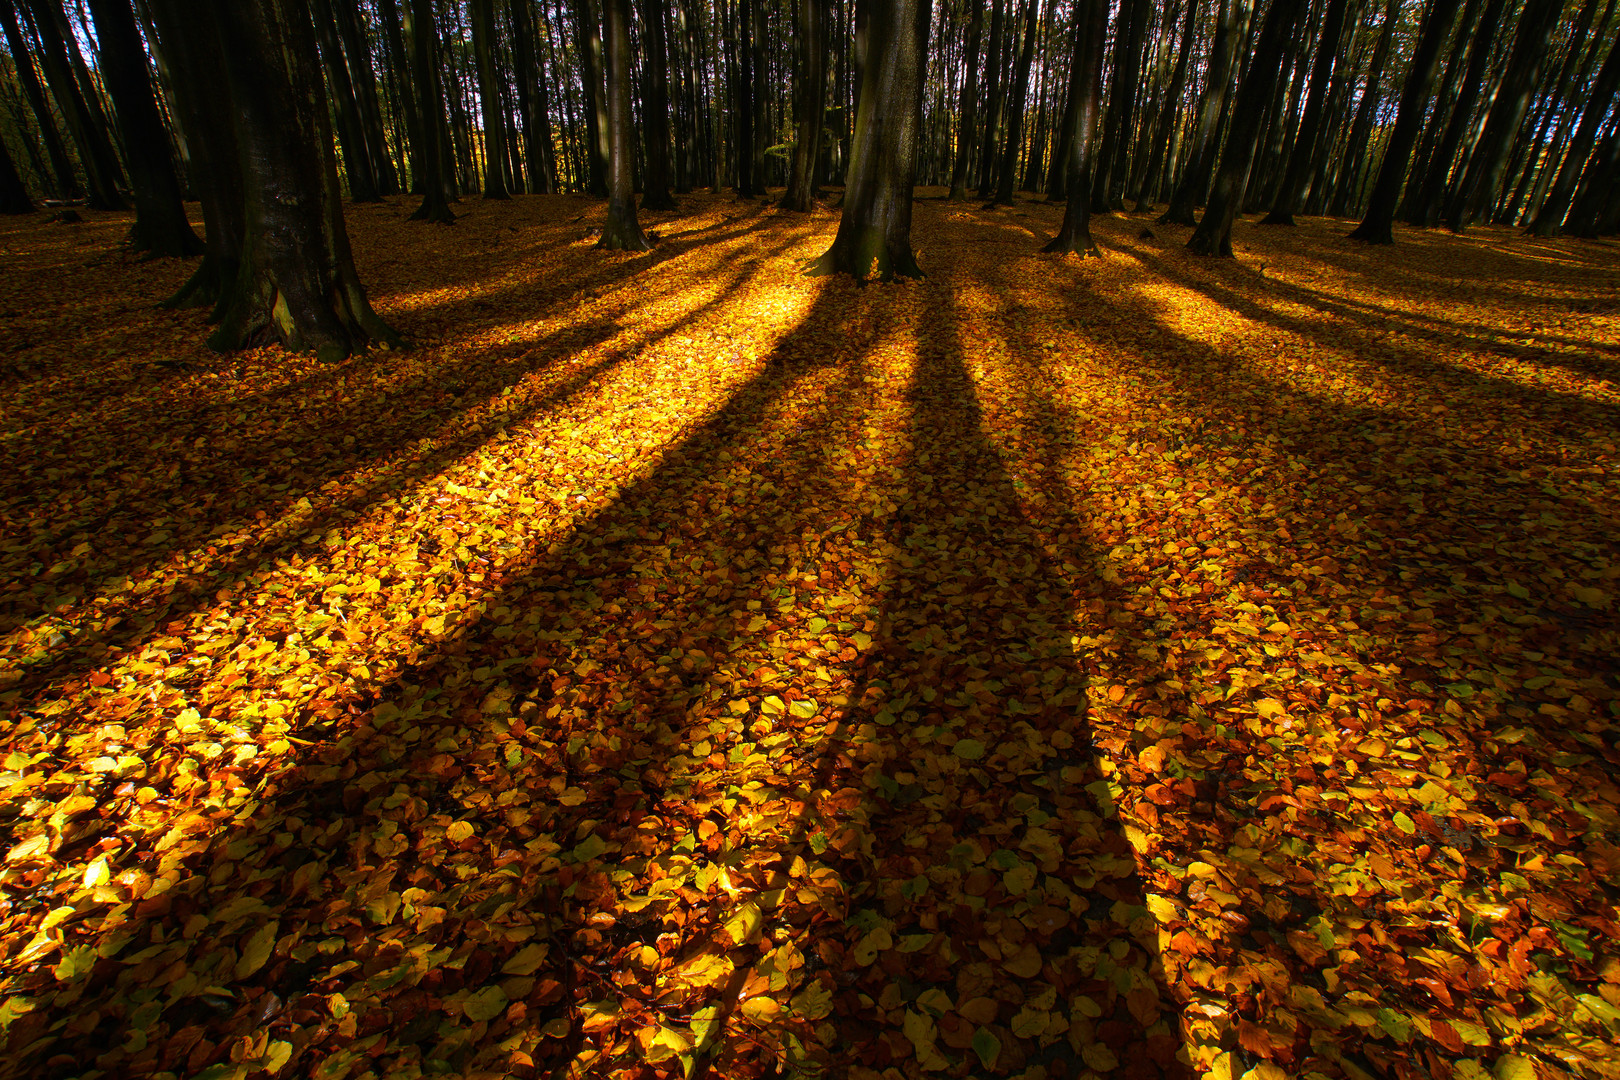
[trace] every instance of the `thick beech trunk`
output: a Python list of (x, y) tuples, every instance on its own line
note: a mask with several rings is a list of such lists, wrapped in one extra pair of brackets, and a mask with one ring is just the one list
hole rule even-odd
[(1065, 136), (1067, 151), (1065, 188), (1067, 192), (1065, 215), (1059, 232), (1042, 250), (1046, 252), (1093, 256), (1099, 254), (1090, 231), (1092, 145), (1100, 105), (1102, 64), (1109, 0), (1078, 0), (1074, 12), (1074, 41), (1068, 93), (1070, 104), (1068, 111), (1072, 128)]
[(795, 94), (797, 137), (789, 183), (779, 206), (790, 211), (807, 212), (812, 207), (824, 119), (826, 91), (826, 47), (824, 31), (824, 10), (821, 0), (797, 0), (800, 71), (800, 81)]
[(343, 219), (324, 88), (307, 7), (301, 0), (237, 0), (218, 8), (218, 48), (229, 57), (229, 84), (240, 150), (245, 231), (240, 264), (223, 302), (219, 327), (209, 339), (210, 346), (222, 352), (276, 342), (293, 352), (314, 352), (322, 361), (336, 361), (373, 344), (398, 345), (398, 336), (373, 312), (355, 270)]
[(1024, 117), (1037, 28), (1038, 9), (1035, 0), (1025, 0), (1028, 13), (1027, 24), (1008, 111), (1008, 122), (1002, 161), (998, 171), (998, 182), (994, 203), (1003, 205), (1012, 204), (1017, 172), (1017, 160), (1022, 144)]
[(915, 258), (909, 238), (931, 0), (871, 0), (868, 30), (868, 54), (864, 65), (851, 161), (839, 229), (832, 246), (812, 265), (811, 274), (847, 273), (861, 280), (874, 273), (882, 280), (924, 276)]
[(965, 76), (961, 88), (959, 102), (959, 123), (948, 199), (961, 200), (967, 197), (968, 176), (977, 129), (978, 69), (982, 37), (985, 0), (971, 0), (972, 6), (964, 58)]
[(453, 165), (446, 155), (447, 141), (443, 136), (444, 100), (437, 51), (437, 37), (432, 0), (409, 0), (409, 10), (412, 65), (419, 105), (419, 127), (413, 145), (412, 168), (424, 200), (410, 218), (438, 224), (452, 224), (456, 218), (449, 206), (448, 191)]
[(1244, 20), (1244, 0), (1222, 0), (1217, 31), (1208, 66), (1205, 85), (1201, 94), (1195, 129), (1181, 180), (1176, 186), (1167, 209), (1157, 220), (1161, 224), (1197, 225), (1195, 211), (1208, 187), (1218, 149), (1217, 132), (1236, 59), (1241, 27)]
[(644, 251), (652, 246), (640, 227), (636, 211), (633, 178), (634, 138), (631, 123), (631, 73), (629, 35), (630, 0), (605, 0), (605, 58), (607, 63), (608, 175), (608, 212), (597, 247), (615, 250)]
[(1275, 90), (1286, 45), (1305, 0), (1272, 0), (1257, 38), (1250, 65), (1234, 99), (1230, 129), (1206, 213), (1186, 245), (1195, 254), (1232, 257), (1231, 228), (1240, 207), (1257, 146), (1266, 107)]
[(1347, 0), (1329, 0), (1321, 36), (1312, 68), (1307, 99), (1274, 205), (1262, 224), (1294, 225), (1293, 215), (1299, 211), (1307, 194), (1315, 159), (1316, 147), (1320, 135), (1328, 88), (1337, 59), (1349, 5)]
[(1413, 149), (1417, 140), (1437, 72), (1441, 50), (1457, 11), (1459, 0), (1434, 0), (1422, 27), (1403, 89), (1394, 126), (1361, 224), (1350, 234), (1353, 238), (1376, 244), (1393, 243), (1392, 226)]
[(89, 0), (99, 42), (102, 73), (126, 142), (137, 216), (129, 235), (131, 249), (151, 257), (189, 257), (203, 253), (203, 244), (191, 229), (182, 200), (182, 190), (174, 169), (167, 130), (154, 98), (140, 35), (129, 0)]

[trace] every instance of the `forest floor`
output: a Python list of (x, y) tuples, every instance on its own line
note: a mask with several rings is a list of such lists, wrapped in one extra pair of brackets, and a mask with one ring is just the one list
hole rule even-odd
[(348, 209), (356, 258), (376, 306), (412, 343), (328, 367), (272, 349), (212, 355), (199, 312), (155, 309), (191, 267), (120, 254), (125, 215), (0, 224), (0, 756), (0, 1017), (5, 1077), (882, 1076), (1502, 1079), (1620, 1076), (1620, 246), (1478, 229), (1463, 237), (1398, 230), (1395, 248), (1359, 247), (1336, 220), (1285, 230), (1238, 224), (1236, 262), (1188, 257), (1184, 230), (1121, 216), (1096, 222), (1104, 259), (1038, 255), (1060, 209), (918, 202), (915, 233), (927, 281), (875, 287), (799, 276), (838, 222), (702, 194), (651, 220), (664, 239), (650, 256), (599, 253), (585, 234), (601, 205), (567, 196), (462, 202), (453, 229), (407, 222), (408, 199)]

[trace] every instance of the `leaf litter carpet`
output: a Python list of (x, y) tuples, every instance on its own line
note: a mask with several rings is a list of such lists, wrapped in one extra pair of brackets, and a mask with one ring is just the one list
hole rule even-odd
[(1394, 250), (1354, 246), (1336, 221), (1280, 230), (1238, 225), (1238, 262), (1191, 259), (1181, 229), (1099, 220), (1106, 258), (1082, 262), (1035, 254), (1060, 212), (1035, 202), (994, 210), (918, 202), (922, 283), (867, 288), (797, 274), (837, 225), (720, 197), (687, 196), (651, 256), (603, 255), (585, 236), (599, 206), (570, 196), (464, 203), (454, 229), (407, 223), (404, 201), (350, 208), (350, 231), (375, 305), (413, 344), (328, 367), (274, 350), (209, 354), (199, 313), (155, 310), (190, 267), (119, 256), (124, 216), (1, 226), (0, 717), (2, 1075), (22, 1077), (808, 1077), (1612, 1078), (1620, 1074), (1620, 798), (1616, 651), (1620, 339), (1615, 244), (1402, 232)]

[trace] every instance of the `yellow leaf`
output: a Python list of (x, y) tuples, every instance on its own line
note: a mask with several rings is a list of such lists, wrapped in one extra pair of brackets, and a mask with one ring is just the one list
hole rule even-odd
[(515, 976), (529, 976), (539, 969), (549, 952), (550, 946), (545, 943), (531, 943), (510, 957), (502, 967), (502, 973)]
[(1285, 708), (1281, 702), (1273, 698), (1263, 698), (1255, 703), (1256, 712), (1259, 716), (1269, 718), (1286, 716)]
[(724, 954), (704, 953), (691, 958), (670, 972), (670, 978), (680, 983), (695, 986), (720, 986), (730, 977), (734, 969), (731, 961)]
[(740, 906), (728, 919), (724, 925), (725, 929), (735, 943), (741, 945), (757, 937), (763, 925), (763, 915), (757, 903), (750, 901)]
[(776, 1019), (781, 1013), (781, 1008), (778, 1002), (770, 997), (760, 996), (747, 999), (741, 1004), (741, 1012), (746, 1018), (760, 1024), (767, 1024)]
[(276, 942), (280, 923), (276, 920), (271, 920), (261, 926), (251, 934), (243, 945), (241, 954), (235, 966), (235, 975), (237, 979), (246, 979), (255, 973), (265, 965), (271, 956)]
[(455, 821), (446, 828), (446, 838), (454, 843), (460, 843), (474, 836), (474, 826), (468, 821)]
[(106, 856), (102, 855), (98, 857), (87, 866), (83, 880), (84, 888), (95, 888), (107, 884), (111, 877), (110, 870)]
[(1536, 1072), (1530, 1060), (1517, 1054), (1505, 1054), (1495, 1062), (1494, 1070), (1497, 1080), (1536, 1080)]

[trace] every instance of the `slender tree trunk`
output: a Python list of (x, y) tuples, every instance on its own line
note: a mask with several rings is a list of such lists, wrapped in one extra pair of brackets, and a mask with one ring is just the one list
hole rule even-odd
[(824, 16), (821, 0), (797, 0), (800, 65), (800, 83), (796, 90), (797, 137), (791, 174), (787, 189), (778, 205), (787, 211), (807, 212), (812, 208), (816, 166), (819, 156), (825, 108), (826, 86), (826, 50), (823, 32)]
[(749, 35), (746, 45), (751, 57), (752, 94), (752, 176), (755, 194), (763, 196), (768, 194), (769, 183), (766, 150), (771, 144), (771, 129), (768, 119), (768, 64), (765, 45), (766, 39), (765, 0), (750, 0), (748, 13)]
[(1293, 216), (1304, 203), (1312, 173), (1332, 72), (1336, 65), (1349, 5), (1347, 0), (1329, 0), (1322, 30), (1310, 76), (1310, 85), (1305, 106), (1274, 205), (1261, 224), (1294, 225)]
[(494, 44), (496, 35), (493, 0), (471, 0), (471, 17), (474, 54), (482, 119), (484, 150), (484, 172), (483, 195), (485, 199), (502, 200), (510, 198), (506, 182), (506, 166), (505, 125), (500, 102), (499, 79), (494, 52)]
[(1192, 253), (1232, 257), (1231, 228), (1239, 209), (1254, 157), (1265, 106), (1274, 92), (1288, 38), (1305, 0), (1272, 0), (1257, 39), (1248, 71), (1233, 101), (1231, 128), (1206, 213), (1186, 245)]
[(140, 35), (129, 0), (89, 0), (98, 38), (103, 76), (129, 150), (129, 163), (137, 214), (129, 236), (131, 249), (151, 257), (189, 257), (203, 253), (203, 245), (191, 228), (183, 206), (181, 185), (176, 175), (167, 132), (155, 100)]
[(1384, 68), (1395, 41), (1395, 27), (1401, 0), (1390, 0), (1385, 10), (1378, 41), (1373, 53), (1366, 86), (1352, 125), (1344, 156), (1344, 164), (1333, 199), (1331, 212), (1335, 216), (1342, 216), (1350, 212), (1356, 201), (1362, 168), (1379, 102)]
[(333, 6), (338, 32), (348, 63), (351, 82), (354, 88), (361, 124), (361, 133), (365, 139), (377, 189), (380, 195), (391, 196), (400, 194), (401, 186), (388, 148), (370, 46), (361, 23), (356, 0), (329, 0)]
[(978, 80), (977, 73), (982, 35), (985, 0), (969, 0), (972, 6), (964, 58), (965, 74), (959, 101), (959, 122), (948, 199), (959, 202), (967, 197), (967, 183), (977, 128)]
[(231, 58), (227, 68), (240, 148), (246, 230), (239, 269), (225, 299), (220, 324), (208, 343), (221, 352), (278, 342), (292, 352), (313, 351), (322, 361), (336, 361), (372, 344), (398, 345), (398, 336), (373, 312), (355, 270), (345, 228), (328, 123), (327, 102), (307, 7), (298, 0), (237, 0), (218, 8), (219, 48)]
[(1104, 123), (1103, 143), (1099, 153), (1091, 191), (1093, 213), (1106, 213), (1120, 207), (1125, 178), (1126, 160), (1139, 89), (1142, 43), (1149, 12), (1147, 0), (1122, 0), (1115, 35), (1114, 71)]
[(1620, 198), (1615, 197), (1620, 188), (1620, 128), (1612, 128), (1586, 166), (1581, 178), (1573, 207), (1563, 225), (1564, 232), (1577, 237), (1594, 238), (1614, 232), (1620, 217)]
[(1067, 192), (1065, 215), (1058, 234), (1041, 249), (1046, 252), (1079, 255), (1083, 258), (1099, 254), (1090, 231), (1092, 148), (1102, 92), (1102, 68), (1108, 13), (1108, 0), (1076, 0), (1074, 8), (1074, 42), (1069, 81), (1069, 113), (1073, 127), (1064, 140), (1068, 150), (1065, 166), (1068, 176), (1064, 186)]
[(583, 110), (586, 122), (589, 166), (589, 191), (599, 196), (607, 196), (607, 109), (602, 80), (602, 52), (601, 23), (592, 0), (573, 0), (577, 27), (576, 36), (581, 78), (584, 88)]
[(1034, 126), (1031, 130), (1030, 146), (1023, 172), (1023, 189), (1032, 192), (1040, 192), (1046, 168), (1046, 153), (1050, 139), (1049, 109), (1052, 42), (1055, 22), (1056, 0), (1047, 0), (1041, 20), (1037, 43), (1041, 64), (1040, 78), (1036, 91), (1037, 108)]
[(1412, 165), (1412, 182), (1408, 184), (1398, 216), (1411, 224), (1421, 224), (1419, 201), (1429, 173), (1435, 149), (1456, 100), (1457, 89), (1467, 62), (1468, 47), (1477, 18), (1480, 0), (1466, 0), (1447, 62), (1432, 117), (1424, 129)]
[(670, 192), (670, 139), (665, 0), (642, 0), (641, 14), (642, 34), (641, 42), (645, 60), (644, 91), (642, 113), (647, 159), (641, 208), (645, 210), (668, 211), (677, 206)]
[(849, 173), (839, 229), (832, 246), (811, 268), (811, 274), (846, 273), (862, 280), (874, 271), (881, 280), (923, 276), (910, 244), (910, 227), (923, 87), (932, 0), (871, 0), (868, 30), (869, 54), (865, 63)]
[(28, 0), (32, 21), (40, 43), (40, 58), (48, 85), (74, 141), (88, 181), (89, 204), (93, 209), (122, 210), (126, 205), (118, 189), (121, 175), (113, 148), (104, 125), (98, 122), (75, 76), (64, 33), (65, 19), (59, 0)]
[(1022, 143), (1024, 118), (1037, 29), (1038, 7), (1035, 0), (1026, 0), (1028, 16), (1024, 39), (1016, 70), (1012, 96), (1009, 101), (1008, 120), (1002, 163), (998, 171), (998, 184), (994, 204), (1009, 205), (1013, 202), (1014, 187), (1017, 177), (1017, 159)]
[(1472, 153), (1462, 181), (1446, 208), (1445, 223), (1453, 232), (1460, 232), (1475, 221), (1493, 204), (1507, 165), (1511, 143), (1522, 122), (1539, 79), (1550, 38), (1561, 14), (1561, 0), (1527, 0), (1500, 88), (1490, 110), (1480, 140)]
[(56, 185), (56, 194), (69, 199), (81, 198), (84, 193), (45, 97), (45, 93), (26, 46), (11, 0), (0, 0), (0, 20), (3, 24), (8, 48), (11, 53), (20, 86), (39, 127)]
[(0, 139), (0, 214), (19, 215), (31, 213), (35, 208), (32, 200), (3, 141)]
[(1437, 72), (1440, 53), (1457, 11), (1459, 0), (1434, 0), (1422, 27), (1403, 89), (1393, 130), (1362, 222), (1350, 236), (1376, 245), (1393, 243), (1392, 226), (1413, 149), (1419, 133)]
[(1245, 0), (1222, 0), (1216, 35), (1200, 100), (1192, 143), (1186, 158), (1187, 166), (1165, 212), (1157, 219), (1160, 224), (1196, 225), (1195, 210), (1209, 184), (1219, 145), (1216, 135), (1231, 80), (1244, 14)]
[(433, 0), (409, 0), (411, 52), (419, 105), (420, 124), (413, 145), (412, 169), (420, 186), (423, 200), (411, 218), (438, 224), (451, 224), (456, 220), (448, 201), (449, 176), (454, 164), (445, 156), (446, 140), (443, 132), (444, 105)]
[(986, 107), (983, 132), (979, 153), (978, 195), (988, 200), (994, 181), (995, 154), (1000, 123), (1002, 84), (1000, 78), (1004, 25), (1004, 0), (993, 0), (990, 36), (985, 65), (985, 89)]
[(1598, 75), (1575, 135), (1559, 169), (1550, 194), (1527, 231), (1529, 235), (1546, 237), (1558, 235), (1574, 199), (1581, 175), (1585, 170), (1602, 125), (1616, 99), (1616, 92), (1620, 85), (1620, 45), (1612, 46)]
[(633, 175), (635, 144), (631, 121), (631, 84), (632, 78), (629, 32), (630, 0), (605, 0), (605, 56), (607, 63), (607, 89), (609, 152), (608, 177), (609, 184), (608, 211), (598, 247), (612, 250), (645, 251), (652, 246), (639, 225), (635, 204)]
[(1138, 212), (1150, 210), (1154, 204), (1160, 176), (1169, 155), (1181, 99), (1184, 91), (1201, 0), (1188, 0), (1187, 14), (1175, 62), (1161, 109), (1155, 119), (1149, 145), (1149, 158), (1144, 175), (1144, 183), (1135, 207)]
[[(405, 48), (402, 30), (403, 23), (396, 0), (378, 0), (379, 20), (382, 26), (391, 68), (396, 74), (400, 109), (404, 112), (406, 135), (404, 149), (414, 157), (419, 151), (417, 145), (421, 138), (421, 118), (416, 96), (417, 92), (410, 77), (411, 59)], [(409, 189), (410, 194), (422, 194), (420, 173), (413, 176)]]
[(1486, 8), (1471, 39), (1467, 55), (1467, 70), (1448, 121), (1432, 155), (1418, 195), (1413, 215), (1407, 218), (1411, 224), (1432, 227), (1440, 222), (1455, 159), (1467, 133), (1472, 111), (1481, 94), (1488, 68), (1494, 32), (1499, 29), (1506, 0), (1486, 0)]
[(343, 0), (314, 0), (312, 7), (316, 31), (332, 95), (338, 134), (351, 197), (355, 202), (372, 202), (380, 199), (373, 162), (337, 31), (332, 5)]

